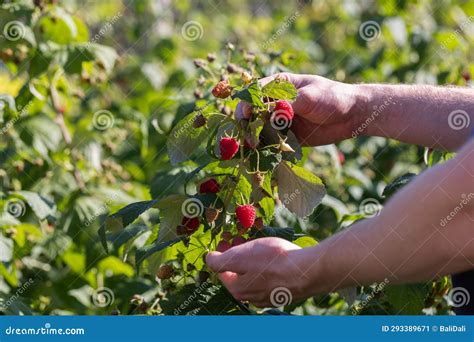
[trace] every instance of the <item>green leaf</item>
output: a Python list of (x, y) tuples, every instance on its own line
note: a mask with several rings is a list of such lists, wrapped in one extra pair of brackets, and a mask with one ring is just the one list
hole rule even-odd
[(302, 248), (312, 247), (317, 245), (318, 243), (318, 241), (313, 238), (309, 236), (302, 236), (293, 241), (292, 242)]
[(387, 300), (394, 308), (397, 315), (421, 315), (424, 304), (429, 291), (428, 285), (424, 283), (422, 284), (392, 285), (386, 287), (384, 290)]
[(180, 236), (168, 241), (159, 242), (155, 242), (155, 243), (151, 245), (145, 246), (136, 250), (135, 260), (136, 264), (136, 268), (138, 269), (142, 262), (147, 258), (156, 253), (185, 239), (187, 238), (184, 236)]
[(297, 98), (297, 90), (294, 85), (290, 82), (285, 80), (277, 78), (265, 85), (262, 90), (264, 96), (274, 99), (279, 99), (293, 101)]
[(19, 198), (25, 201), (31, 208), (35, 214), (38, 218), (38, 219), (42, 220), (55, 217), (56, 213), (56, 208), (55, 204), (43, 197), (37, 193), (29, 191), (18, 191), (16, 192), (12, 192), (11, 195)]
[(264, 104), (261, 99), (263, 94), (257, 82), (254, 82), (247, 87), (239, 91), (232, 96), (232, 100), (233, 99), (237, 98), (245, 101), (252, 105), (254, 107), (258, 107), (263, 108)]
[(282, 159), (282, 154), (273, 150), (269, 149), (265, 149), (251, 154), (249, 160), (250, 164), (249, 167), (249, 171), (253, 172), (257, 171), (257, 167), (262, 172), (272, 171), (281, 163)]
[(157, 202), (157, 200), (151, 200), (147, 201), (143, 201), (130, 204), (111, 215), (106, 219), (105, 226), (107, 231), (115, 232), (119, 232), (129, 225), (143, 213), (154, 206)]
[(218, 124), (222, 121), (222, 117), (220, 115), (202, 114), (208, 119), (207, 126), (197, 128), (193, 127), (194, 118), (197, 112), (193, 112), (181, 120), (171, 131), (167, 141), (167, 148), (169, 157), (172, 165), (174, 165), (187, 160), (198, 152), (203, 142), (207, 140), (209, 136), (209, 132), (214, 131)]
[(412, 173), (408, 173), (406, 174), (401, 176), (397, 178), (391, 183), (387, 185), (383, 191), (382, 196), (386, 197), (390, 197), (401, 188), (410, 182), (410, 181), (417, 175)]
[(134, 275), (134, 271), (133, 267), (114, 256), (108, 256), (100, 261), (97, 266), (100, 272), (105, 273), (109, 273), (109, 272), (113, 275), (123, 275), (128, 277), (132, 277)]
[(74, 42), (77, 36), (78, 31), (73, 17), (60, 7), (56, 7), (51, 11), (41, 16), (36, 24), (35, 29), (36, 36), (41, 37), (41, 40), (46, 41), (51, 41), (58, 44), (66, 45)]
[(94, 61), (100, 63), (104, 68), (107, 74), (110, 74), (118, 57), (117, 52), (111, 47), (93, 43), (77, 43), (68, 45), (67, 50), (67, 59), (64, 68), (67, 72), (72, 74), (81, 72), (82, 68), (82, 63), (85, 62)]
[[(177, 225), (180, 225), (183, 217), (183, 211), (182, 206), (187, 197), (183, 195), (179, 195), (171, 195), (163, 199), (158, 202), (157, 207), (160, 211), (160, 226), (158, 234), (158, 242), (168, 241), (174, 239), (178, 236), (176, 232)], [(198, 200), (195, 204), (199, 205)], [(190, 204), (194, 206), (194, 203)]]
[(279, 198), (284, 206), (290, 211), (301, 217), (308, 216), (321, 201), (326, 194), (325, 188), (320, 178), (301, 167), (297, 166), (293, 166), (287, 162), (281, 162), (275, 170), (275, 176), (277, 181)]

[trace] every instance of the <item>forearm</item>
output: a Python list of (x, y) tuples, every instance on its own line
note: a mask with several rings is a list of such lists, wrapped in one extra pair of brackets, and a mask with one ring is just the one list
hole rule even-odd
[[(306, 267), (312, 292), (322, 293), (345, 287), (362, 284), (368, 284), (388, 278), (391, 283), (413, 282), (427, 280), (443, 274), (451, 274), (472, 268), (474, 263), (474, 234), (472, 228), (474, 217), (474, 142), (470, 142), (456, 158), (443, 165), (431, 169), (420, 176), (388, 202), (380, 216), (362, 221), (316, 246), (301, 252), (302, 262)], [(462, 207), (460, 211), (446, 225), (440, 222), (456, 208)]]
[(448, 150), (453, 150), (461, 146), (467, 139), (474, 126), (474, 90), (469, 88), (451, 87), (440, 87), (421, 85), (402, 85), (364, 84), (358, 85), (359, 101), (363, 103), (357, 107), (359, 119), (353, 135), (381, 136), (424, 146)]

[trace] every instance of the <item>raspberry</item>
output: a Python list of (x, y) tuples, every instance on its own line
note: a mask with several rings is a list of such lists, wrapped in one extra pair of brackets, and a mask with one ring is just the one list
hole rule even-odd
[(221, 239), (226, 241), (230, 241), (231, 240), (233, 236), (231, 235), (233, 234), (227, 231), (226, 231), (221, 234)]
[(160, 279), (168, 279), (172, 276), (174, 271), (172, 266), (168, 265), (162, 265), (159, 269), (157, 273), (157, 277)]
[(199, 191), (201, 193), (216, 193), (220, 191), (220, 188), (218, 182), (214, 179), (212, 178), (200, 184)]
[(201, 284), (207, 281), (210, 277), (210, 273), (205, 271), (199, 271), (198, 276), (198, 283)]
[(288, 101), (282, 100), (278, 100), (275, 105), (274, 110), (274, 114), (280, 118), (284, 118), (288, 121), (292, 120), (294, 116), (294, 112), (292, 107), (290, 103)]
[(231, 95), (232, 88), (229, 83), (228, 80), (224, 80), (219, 82), (218, 82), (216, 86), (212, 89), (212, 95), (218, 98), (226, 98)]
[(258, 230), (262, 230), (264, 227), (263, 219), (260, 217), (256, 218), (256, 219), (254, 223), (255, 228)]
[(202, 127), (206, 125), (207, 121), (206, 117), (201, 113), (198, 113), (194, 118), (193, 122), (193, 126), (194, 128), (198, 128)]
[(232, 241), (232, 247), (233, 247), (243, 244), (248, 241), (246, 239), (240, 236), (235, 237)]
[(214, 223), (217, 219), (222, 210), (223, 209), (218, 209), (210, 207), (208, 207), (207, 209), (206, 207), (205, 214), (206, 222), (210, 224)]
[(247, 229), (253, 226), (254, 223), (256, 218), (256, 211), (253, 205), (249, 204), (247, 205), (242, 205), (237, 207), (235, 212), (238, 221), (242, 226), (243, 228)]
[(199, 218), (197, 217), (192, 218), (184, 217), (183, 217), (181, 225), (185, 227), (186, 231), (186, 234), (190, 235), (191, 234), (195, 232), (198, 228), (200, 224)]
[(232, 246), (228, 241), (222, 240), (218, 243), (216, 250), (219, 252), (223, 253), (231, 248)]
[(239, 149), (239, 143), (236, 139), (229, 137), (222, 137), (219, 144), (220, 150), (221, 159), (224, 160), (229, 160), (233, 158), (238, 151)]

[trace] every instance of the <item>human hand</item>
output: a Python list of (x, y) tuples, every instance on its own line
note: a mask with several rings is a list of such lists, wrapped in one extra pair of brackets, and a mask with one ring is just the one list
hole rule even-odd
[[(359, 93), (356, 85), (346, 84), (334, 81), (315, 75), (303, 75), (287, 73), (281, 73), (263, 78), (259, 82), (262, 86), (279, 77), (293, 83), (298, 90), (298, 97), (292, 104), (295, 114), (291, 128), (302, 145), (311, 146), (328, 144), (337, 142), (351, 137), (354, 130), (361, 121), (365, 99)], [(237, 119), (249, 119), (251, 112), (251, 108), (249, 104), (243, 101), (238, 104), (235, 114)]]
[(305, 298), (311, 295), (309, 291), (310, 283), (304, 269), (304, 260), (301, 247), (280, 238), (260, 238), (234, 247), (223, 253), (212, 252), (207, 255), (206, 262), (212, 270), (219, 273), (219, 278), (232, 295), (238, 300), (250, 302), (258, 307), (283, 306), (289, 304), (292, 300)]

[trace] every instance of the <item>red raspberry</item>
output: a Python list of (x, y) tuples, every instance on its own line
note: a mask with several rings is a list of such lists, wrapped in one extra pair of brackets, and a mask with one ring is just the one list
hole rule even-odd
[(242, 226), (243, 228), (247, 229), (253, 226), (254, 223), (256, 218), (256, 211), (253, 205), (249, 204), (247, 205), (242, 205), (237, 207), (235, 213), (236, 211), (236, 216), (238, 221)]
[(246, 239), (240, 236), (236, 236), (232, 241), (232, 247), (233, 247), (243, 244), (248, 241)]
[(190, 218), (187, 217), (183, 217), (181, 225), (182, 224), (186, 229), (187, 234), (191, 234), (195, 232), (198, 228), (200, 224), (200, 221), (198, 217)]
[(219, 144), (220, 150), (221, 159), (224, 160), (229, 160), (233, 158), (238, 151), (239, 149), (239, 143), (236, 139), (229, 137), (222, 137)]
[(290, 103), (288, 101), (284, 100), (278, 100), (275, 105), (274, 110), (274, 115), (278, 116), (279, 119), (284, 118), (288, 121), (292, 120), (294, 116), (294, 112), (292, 107)]
[(199, 191), (201, 193), (216, 193), (220, 191), (220, 188), (218, 182), (214, 179), (212, 178), (200, 184)]
[(231, 95), (232, 89), (232, 88), (227, 80), (223, 80), (223, 81), (218, 82), (216, 86), (212, 89), (212, 95), (218, 98), (226, 98)]
[(222, 240), (218, 243), (216, 250), (221, 253), (223, 253), (231, 248), (232, 246), (228, 241)]

